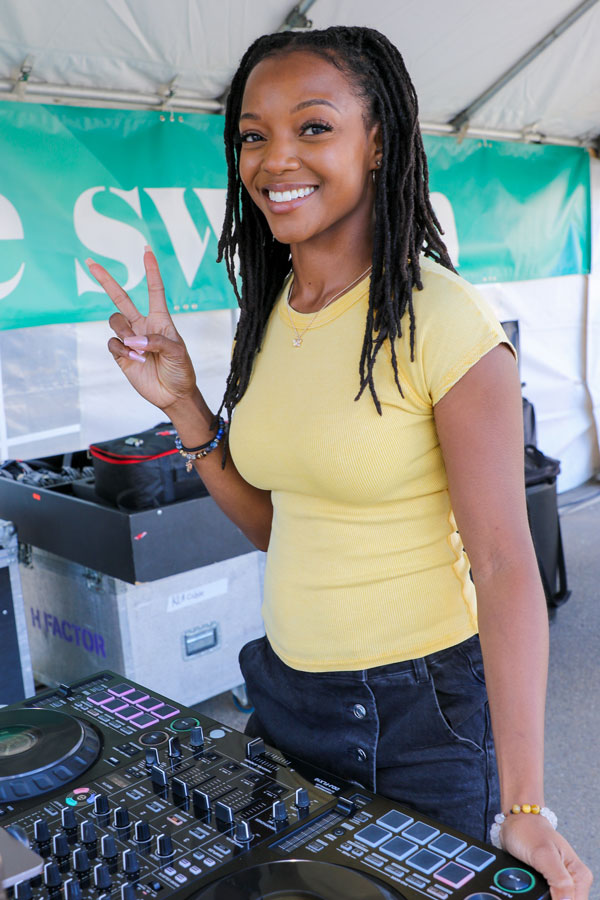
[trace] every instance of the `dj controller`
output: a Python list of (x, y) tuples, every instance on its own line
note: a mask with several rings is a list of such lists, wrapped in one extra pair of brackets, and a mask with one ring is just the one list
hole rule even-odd
[(40, 694), (33, 699), (0, 710), (0, 826), (33, 850), (40, 865), (9, 887), (16, 900), (294, 900), (505, 900), (517, 897), (538, 900), (549, 897), (547, 885), (537, 873), (507, 855), (428, 818), (281, 753), (275, 749), (108, 671)]

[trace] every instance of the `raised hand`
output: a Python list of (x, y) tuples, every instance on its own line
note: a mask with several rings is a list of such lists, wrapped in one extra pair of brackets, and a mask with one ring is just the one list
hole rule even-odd
[(164, 411), (179, 400), (187, 399), (194, 394), (196, 382), (193, 366), (185, 345), (174, 324), (167, 307), (164, 288), (157, 261), (151, 249), (147, 247), (144, 254), (149, 300), (149, 311), (147, 316), (143, 316), (123, 289), (102, 266), (90, 259), (86, 260), (90, 272), (103, 288), (119, 310), (110, 317), (109, 323), (116, 336), (109, 340), (108, 349), (127, 378), (140, 395)]

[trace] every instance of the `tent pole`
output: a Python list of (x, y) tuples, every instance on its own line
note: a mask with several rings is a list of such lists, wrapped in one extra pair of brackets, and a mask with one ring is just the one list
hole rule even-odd
[(597, 0), (584, 0), (564, 19), (551, 31), (528, 51), (524, 55), (466, 107), (451, 119), (449, 123), (455, 131), (461, 131), (468, 123), (474, 114), (520, 72), (544, 51), (563, 33), (570, 27), (583, 15), (599, 1)]

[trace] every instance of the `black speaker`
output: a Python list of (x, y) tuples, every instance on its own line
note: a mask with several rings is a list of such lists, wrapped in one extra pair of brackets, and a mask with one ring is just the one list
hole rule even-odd
[(571, 592), (567, 588), (566, 571), (557, 503), (556, 478), (554, 480), (526, 486), (526, 498), (529, 523), (548, 607), (551, 612), (568, 600)]

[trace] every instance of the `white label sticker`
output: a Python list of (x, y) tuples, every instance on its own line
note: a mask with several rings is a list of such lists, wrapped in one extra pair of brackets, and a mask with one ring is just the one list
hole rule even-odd
[(228, 590), (228, 578), (223, 578), (187, 591), (170, 595), (167, 600), (167, 612), (173, 612), (185, 607), (226, 594)]

